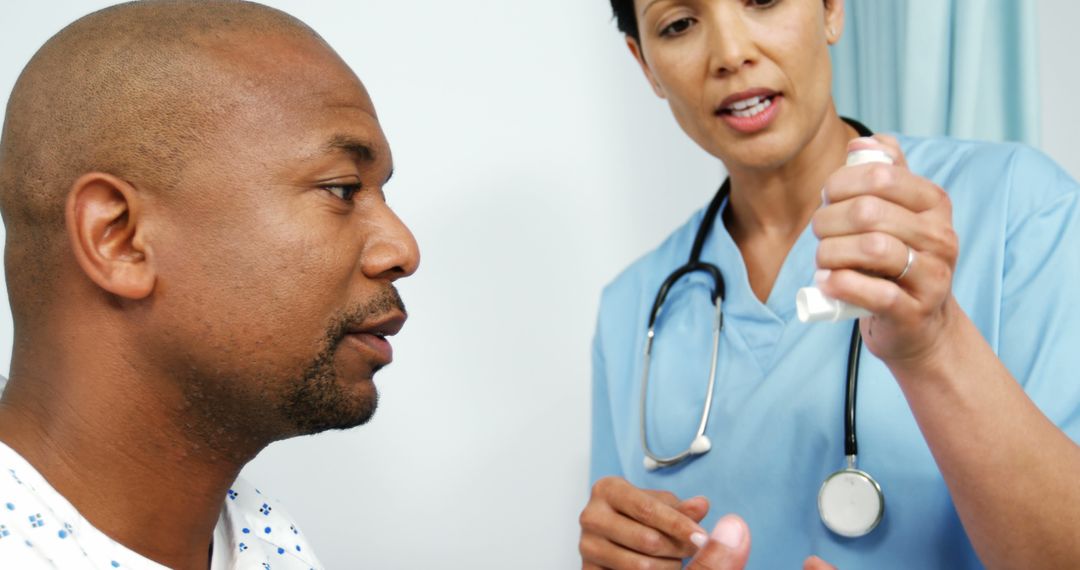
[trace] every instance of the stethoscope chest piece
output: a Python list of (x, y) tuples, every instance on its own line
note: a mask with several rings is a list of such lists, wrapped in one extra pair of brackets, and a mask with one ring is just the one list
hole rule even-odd
[(823, 482), (818, 495), (818, 504), (821, 520), (832, 532), (845, 537), (854, 538), (863, 536), (874, 530), (883, 518), (884, 510), (884, 497), (879, 484), (867, 473), (850, 466), (832, 474)]

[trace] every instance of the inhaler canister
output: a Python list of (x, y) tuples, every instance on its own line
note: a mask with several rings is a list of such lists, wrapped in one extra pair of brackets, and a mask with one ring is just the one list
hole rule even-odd
[[(823, 321), (834, 322), (870, 316), (870, 312), (863, 308), (831, 298), (823, 294), (818, 287), (805, 287), (798, 291), (796, 301), (797, 314), (800, 321), (805, 322), (818, 322)], [(848, 153), (845, 166), (855, 166), (874, 162), (892, 164), (893, 160), (889, 154), (879, 149), (860, 149)]]

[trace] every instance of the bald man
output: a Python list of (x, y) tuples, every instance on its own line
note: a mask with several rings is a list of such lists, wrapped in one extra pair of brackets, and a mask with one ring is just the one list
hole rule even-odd
[(375, 373), (393, 358), (387, 338), (399, 331), (407, 317), (392, 283), (416, 271), (419, 251), (412, 235), (385, 203), (383, 189), (392, 171), (391, 153), (362, 83), (328, 45), (306, 25), (276, 10), (249, 3), (148, 1), (117, 6), (84, 17), (52, 37), (25, 67), (10, 97), (0, 144), (0, 209), (7, 232), (5, 267), (15, 331), (11, 373), (0, 407), (0, 568), (305, 569), (320, 567), (303, 534), (277, 503), (237, 478), (242, 467), (273, 440), (364, 424), (376, 409)]

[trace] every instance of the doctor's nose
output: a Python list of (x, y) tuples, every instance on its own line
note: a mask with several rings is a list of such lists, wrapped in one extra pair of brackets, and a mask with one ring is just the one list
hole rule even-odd
[(724, 9), (713, 16), (712, 31), (709, 38), (710, 54), (710, 69), (713, 74), (719, 76), (726, 76), (739, 71), (743, 68), (754, 64), (758, 56), (756, 48), (742, 15), (738, 14), (738, 10), (730, 10)]

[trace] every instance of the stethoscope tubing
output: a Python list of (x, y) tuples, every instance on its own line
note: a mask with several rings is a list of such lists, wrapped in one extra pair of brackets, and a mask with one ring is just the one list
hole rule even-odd
[(646, 465), (654, 468), (665, 467), (677, 464), (691, 455), (703, 453), (709, 449), (701, 449), (701, 442), (708, 446), (708, 441), (704, 434), (707, 429), (708, 420), (712, 405), (718, 361), (720, 338), (723, 322), (723, 314), (721, 308), (721, 304), (714, 299), (715, 311), (715, 317), (713, 329), (713, 348), (707, 388), (703, 410), (695, 436), (688, 448), (678, 454), (667, 457), (661, 457), (654, 454), (649, 446), (645, 419), (646, 415), (647, 390), (651, 359), (651, 350), (655, 334), (654, 325), (651, 324), (648, 332), (644, 354), (642, 389), (640, 401), (641, 424), (640, 436), (646, 459)]
[[(640, 435), (646, 469), (651, 470), (675, 465), (693, 456), (704, 454), (711, 449), (711, 442), (705, 434), (712, 407), (723, 318), (724, 282), (722, 273), (717, 266), (700, 260), (704, 244), (730, 191), (730, 179), (726, 179), (707, 208), (695, 237), (689, 260), (670, 274), (662, 283), (650, 311), (643, 357), (640, 403)], [(693, 272), (707, 272), (715, 281), (711, 299), (715, 307), (714, 343), (704, 404), (695, 436), (688, 448), (672, 456), (662, 457), (652, 452), (648, 441), (647, 418), (648, 385), (657, 321), (671, 288), (680, 279)], [(857, 466), (856, 402), (862, 339), (859, 324), (856, 320), (851, 331), (846, 376), (844, 415), (844, 452), (847, 465), (825, 479), (818, 493), (818, 506), (822, 521), (832, 531), (843, 536), (856, 537), (869, 533), (880, 523), (884, 510), (884, 496), (876, 480)], [(847, 120), (862, 136), (872, 136), (870, 130), (857, 122)], [(862, 494), (848, 495), (850, 485), (862, 485)], [(855, 502), (860, 503), (860, 509), (851, 510)], [(835, 479), (840, 487), (830, 485)], [(836, 492), (843, 496), (837, 500)]]

